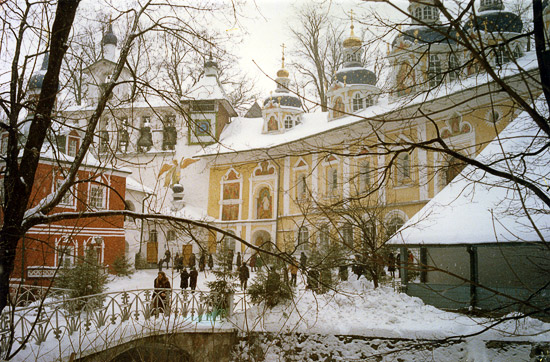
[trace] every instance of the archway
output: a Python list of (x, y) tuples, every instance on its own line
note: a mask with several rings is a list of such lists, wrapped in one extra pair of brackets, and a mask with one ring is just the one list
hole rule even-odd
[(158, 361), (173, 362), (193, 362), (193, 360), (187, 352), (173, 345), (154, 343), (148, 343), (133, 347), (118, 355), (111, 360), (111, 362), (154, 362)]

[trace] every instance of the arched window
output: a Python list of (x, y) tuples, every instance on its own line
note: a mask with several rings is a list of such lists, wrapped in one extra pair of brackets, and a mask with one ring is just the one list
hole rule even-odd
[(334, 109), (334, 118), (338, 118), (344, 116), (345, 108), (345, 106), (343, 102), (341, 97), (338, 97), (335, 102)]
[(410, 157), (408, 153), (402, 152), (404, 153), (400, 153), (397, 157), (397, 184), (400, 185), (404, 183), (409, 180), (410, 180)]
[(291, 117), (292, 116), (287, 116), (285, 119), (285, 128), (288, 129), (292, 128), (294, 126), (293, 121)]
[(459, 78), (460, 70), (460, 65), (458, 59), (458, 57), (454, 54), (450, 54), (449, 57), (448, 67), (449, 81), (453, 81)]
[(394, 215), (387, 224), (386, 227), (386, 235), (388, 238), (395, 234), (404, 224), (405, 222), (400, 216)]
[(428, 70), (428, 76), (429, 86), (432, 88), (437, 86), (441, 83), (442, 77), (441, 61), (438, 55), (431, 54), (429, 55)]
[(268, 131), (274, 131), (278, 130), (278, 126), (277, 121), (273, 115), (269, 120), (268, 123)]
[(417, 19), (421, 20), (423, 19), (422, 14), (422, 7), (419, 7), (415, 9), (415, 14), (414, 14), (416, 18), (419, 18)]
[(370, 106), (374, 105), (374, 100), (372, 96), (370, 95), (369, 95), (365, 97), (365, 107), (370, 107)]
[(327, 169), (326, 181), (326, 185), (327, 195), (328, 196), (336, 195), (338, 191), (338, 169), (336, 168), (331, 168)]
[(363, 100), (360, 93), (358, 92), (354, 94), (353, 101), (353, 110), (354, 112), (362, 109), (363, 107)]
[(423, 10), (423, 14), (424, 16), (423, 20), (431, 20), (435, 18), (435, 10), (433, 7), (429, 6), (424, 6)]
[(303, 226), (299, 228), (298, 233), (296, 249), (298, 251), (305, 251), (309, 250), (309, 232), (307, 228)]
[(520, 47), (518, 46), (517, 45), (514, 49), (513, 54), (513, 59), (516, 60), (522, 56), (522, 51)]
[(495, 59), (496, 65), (500, 66), (510, 62), (510, 54), (509, 50), (506, 45), (501, 45), (496, 48), (495, 53)]
[(257, 219), (270, 219), (272, 216), (272, 199), (269, 188), (264, 187), (258, 192), (258, 197), (256, 202), (257, 210)]

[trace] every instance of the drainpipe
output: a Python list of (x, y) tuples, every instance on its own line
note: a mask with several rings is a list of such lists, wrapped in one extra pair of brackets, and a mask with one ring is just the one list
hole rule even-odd
[[(144, 228), (144, 219), (141, 220), (140, 237), (140, 246), (139, 251), (140, 257), (142, 252), (142, 247)], [(144, 206), (145, 202), (148, 198), (152, 196), (152, 194), (147, 194), (147, 196), (142, 200), (141, 207), (142, 205), (141, 209), (142, 215), (144, 212)]]
[(478, 298), (477, 291), (477, 285), (479, 281), (478, 274), (478, 261), (477, 248), (474, 246), (467, 246), (467, 251), (470, 257), (470, 282), (471, 280), (470, 287), (470, 306), (472, 309), (477, 307)]

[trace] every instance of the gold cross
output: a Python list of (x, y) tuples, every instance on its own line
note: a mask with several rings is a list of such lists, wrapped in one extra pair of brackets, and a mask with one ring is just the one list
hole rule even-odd
[(284, 55), (285, 45), (284, 43), (281, 45), (282, 49), (282, 68), (284, 68), (284, 62), (285, 58)]

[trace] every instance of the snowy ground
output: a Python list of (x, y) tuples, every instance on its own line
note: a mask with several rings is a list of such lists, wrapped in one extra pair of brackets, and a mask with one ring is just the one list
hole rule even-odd
[[(423, 303), (420, 299), (396, 292), (390, 287), (373, 288), (371, 283), (363, 278), (359, 280), (352, 274), (349, 281), (338, 284), (338, 292), (330, 292), (320, 295), (305, 289), (302, 277), (298, 276), (299, 281), (295, 299), (290, 305), (279, 306), (267, 311), (261, 306), (248, 305), (246, 312), (236, 315), (235, 322), (238, 328), (244, 331), (275, 332), (292, 332), (393, 338), (436, 339), (479, 333), (493, 324), (494, 320), (483, 318), (474, 318), (461, 314), (444, 311)], [(550, 341), (550, 323), (545, 323), (533, 318), (525, 318), (518, 321), (509, 321), (497, 325), (476, 337), (486, 340), (507, 340)], [(109, 283), (108, 291), (117, 291), (153, 287), (153, 282), (157, 274), (157, 270), (139, 270), (129, 278), (117, 277)], [(211, 271), (199, 273), (197, 290), (208, 290), (206, 282), (216, 279)], [(173, 287), (179, 288), (180, 278), (174, 269), (164, 269)], [(252, 271), (250, 283), (256, 275)]]

